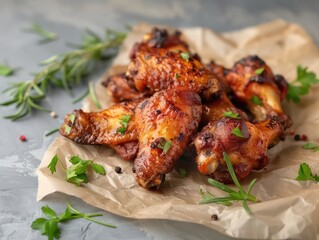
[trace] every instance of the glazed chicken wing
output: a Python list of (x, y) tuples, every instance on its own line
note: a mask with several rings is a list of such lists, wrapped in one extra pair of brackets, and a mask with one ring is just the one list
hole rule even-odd
[(164, 49), (150, 48), (146, 48), (136, 52), (136, 57), (129, 65), (126, 75), (129, 80), (135, 83), (136, 89), (141, 92), (145, 92), (149, 94), (165, 89), (190, 90), (199, 94), (206, 100), (210, 100), (220, 95), (221, 91), (218, 81), (214, 75), (208, 71), (206, 67), (201, 62), (185, 53), (187, 55), (182, 55), (182, 53), (174, 52)]
[[(141, 100), (129, 102), (114, 105), (108, 109), (98, 112), (91, 112), (87, 113), (80, 110), (76, 110), (71, 114), (66, 115), (64, 122), (60, 129), (60, 134), (80, 144), (101, 145), (107, 145), (111, 147), (125, 159), (130, 160), (136, 156), (137, 149), (137, 134), (134, 123), (135, 122), (134, 109)], [(127, 125), (124, 131), (118, 131), (123, 128), (123, 117), (126, 118)]]
[(235, 63), (234, 67), (228, 71), (225, 79), (226, 81), (232, 89), (234, 93), (239, 99), (247, 104), (249, 109), (253, 114), (258, 122), (273, 116), (278, 116), (285, 129), (286, 128), (290, 127), (292, 123), (291, 121), (284, 113), (281, 106), (281, 102), (286, 96), (288, 86), (286, 81), (282, 76), (278, 75), (275, 76), (269, 66), (261, 59), (257, 56), (249, 56), (242, 59)]
[[(242, 119), (237, 119), (225, 117), (217, 121), (209, 123), (199, 134), (194, 141), (197, 153), (197, 158), (196, 158), (198, 169), (202, 174), (209, 175), (222, 182), (231, 184), (232, 180), (223, 157), (223, 151), (228, 154), (234, 168), (236, 174), (239, 180), (244, 178), (253, 170), (258, 170), (263, 168), (268, 163), (269, 159), (267, 155), (267, 149), (277, 142), (283, 133), (283, 127), (279, 122), (277, 117), (265, 120), (254, 125), (251, 123)], [(233, 132), (235, 128), (238, 128), (242, 134), (241, 136), (237, 135)]]
[(137, 182), (144, 188), (159, 188), (164, 181), (166, 174), (172, 171), (174, 164), (184, 151), (190, 140), (197, 128), (201, 117), (202, 109), (200, 97), (196, 93), (189, 91), (181, 91), (172, 89), (155, 93), (151, 98), (146, 99), (137, 106), (135, 116), (135, 120), (136, 128), (138, 133), (139, 149), (137, 157), (134, 162), (134, 166), (136, 173)]

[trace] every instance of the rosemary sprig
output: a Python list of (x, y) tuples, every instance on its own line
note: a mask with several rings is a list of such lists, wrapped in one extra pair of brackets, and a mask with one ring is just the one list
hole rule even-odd
[(47, 43), (49, 42), (57, 39), (57, 34), (53, 32), (51, 32), (43, 28), (43, 27), (36, 23), (33, 23), (31, 27), (25, 30), (28, 32), (33, 33), (39, 35), (42, 39), (38, 42), (41, 44)]
[(202, 201), (201, 199), (200, 204), (213, 203), (222, 204), (227, 206), (231, 206), (233, 201), (242, 201), (243, 203), (243, 207), (248, 214), (251, 214), (251, 211), (247, 203), (248, 201), (252, 202), (256, 202), (255, 203), (259, 201), (256, 197), (251, 194), (251, 191), (256, 182), (256, 179), (253, 179), (249, 185), (248, 188), (247, 192), (245, 191), (239, 182), (236, 175), (231, 163), (231, 162), (227, 154), (224, 151), (223, 156), (225, 161), (229, 172), (234, 183), (238, 189), (238, 191), (236, 191), (230, 188), (224, 184), (217, 181), (213, 179), (208, 179), (209, 184), (229, 194), (225, 197), (216, 197), (211, 194), (212, 193), (207, 192), (206, 194), (201, 190), (200, 192), (202, 196)]
[(59, 55), (54, 56), (41, 63), (46, 66), (43, 70), (34, 75), (33, 79), (23, 82), (14, 83), (8, 88), (3, 91), (11, 93), (11, 99), (0, 104), (3, 106), (14, 105), (18, 109), (14, 114), (4, 117), (12, 120), (16, 120), (25, 116), (33, 110), (51, 111), (39, 104), (46, 96), (50, 85), (62, 88), (70, 92), (71, 86), (80, 82), (82, 78), (91, 72), (97, 61), (111, 58), (116, 52), (118, 48), (122, 43), (125, 38), (126, 34), (121, 32), (117, 32), (108, 30), (106, 33), (105, 39), (101, 39), (98, 35), (92, 33), (84, 38), (83, 42), (78, 49)]

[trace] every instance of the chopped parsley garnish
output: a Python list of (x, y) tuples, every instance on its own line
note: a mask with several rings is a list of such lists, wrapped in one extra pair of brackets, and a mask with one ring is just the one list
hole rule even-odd
[(157, 148), (162, 149), (164, 154), (166, 154), (169, 150), (172, 144), (172, 142), (167, 140), (166, 141), (164, 137), (162, 141), (161, 141), (157, 144)]
[(186, 61), (188, 62), (190, 57), (190, 53), (188, 52), (184, 52), (180, 53), (181, 57)]
[(318, 83), (319, 81), (315, 73), (307, 70), (308, 69), (307, 67), (303, 67), (300, 65), (298, 65), (297, 70), (297, 79), (291, 83), (288, 84), (288, 92), (286, 98), (287, 100), (291, 100), (296, 103), (300, 103), (300, 97), (309, 93), (310, 89), (311, 86)]
[(64, 131), (65, 129), (66, 134), (70, 134), (71, 130), (71, 127), (69, 125), (65, 124), (64, 127)]
[(183, 168), (179, 168), (178, 170), (177, 168), (177, 171), (180, 175), (182, 177), (187, 177), (188, 175), (187, 171), (185, 171), (187, 170)]
[(310, 181), (315, 181), (319, 182), (319, 176), (313, 174), (311, 169), (309, 165), (306, 163), (302, 163), (299, 168), (298, 175), (296, 179), (296, 180), (303, 181), (312, 180)]
[(260, 67), (262, 68), (259, 68), (255, 70), (255, 74), (260, 75), (264, 72), (264, 67)]
[(261, 100), (258, 96), (255, 95), (254, 94), (250, 100), (251, 102), (257, 105), (258, 105), (262, 106), (263, 104)]
[(240, 118), (239, 113), (235, 113), (231, 111), (228, 111), (224, 113), (225, 118), (226, 117), (238, 119), (241, 119), (241, 116)]
[(240, 127), (238, 127), (234, 128), (231, 132), (232, 134), (238, 137), (243, 138), (244, 136), (240, 129), (238, 128)]
[(174, 78), (177, 79), (179, 78), (179, 74), (177, 73), (176, 72)]
[(76, 118), (75, 114), (71, 114), (70, 116), (69, 114), (69, 119), (72, 124), (74, 124), (75, 118)]
[(121, 122), (120, 120), (120, 125), (121, 123), (122, 127), (119, 127), (117, 130), (117, 132), (122, 133), (120, 134), (124, 135), (127, 129), (128, 124), (131, 118), (131, 115), (122, 115), (120, 118)]

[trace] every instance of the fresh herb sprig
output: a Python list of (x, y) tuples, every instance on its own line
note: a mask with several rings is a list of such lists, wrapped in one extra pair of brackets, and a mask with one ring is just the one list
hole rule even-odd
[(68, 168), (66, 170), (60, 161), (57, 155), (57, 153), (52, 159), (48, 166), (48, 167), (53, 175), (56, 171), (56, 166), (59, 161), (61, 168), (65, 171), (66, 175), (66, 181), (74, 184), (79, 186), (83, 183), (87, 183), (88, 181), (87, 172), (90, 165), (94, 171), (98, 174), (105, 175), (106, 173), (105, 169), (102, 165), (95, 163), (91, 160), (83, 160), (77, 156), (72, 156), (69, 161), (73, 164)]
[(100, 214), (88, 214), (82, 213), (74, 208), (68, 203), (67, 202), (67, 207), (63, 213), (59, 215), (51, 208), (47, 205), (42, 207), (41, 209), (43, 213), (48, 218), (38, 218), (32, 222), (32, 226), (31, 224), (32, 229), (40, 231), (42, 235), (46, 235), (48, 238), (48, 240), (59, 239), (61, 235), (61, 231), (59, 228), (58, 223), (65, 222), (74, 219), (82, 218), (95, 223), (108, 227), (112, 228), (116, 228), (116, 226), (99, 221), (98, 221), (92, 218), (104, 215)]
[(306, 163), (302, 163), (299, 168), (298, 175), (296, 179), (296, 180), (303, 181), (312, 180), (310, 181), (315, 181), (319, 182), (319, 176), (313, 174), (311, 169), (309, 165)]
[(312, 85), (319, 83), (319, 80), (314, 72), (308, 71), (308, 67), (303, 67), (300, 65), (298, 65), (297, 70), (297, 78), (293, 82), (288, 84), (288, 90), (286, 98), (287, 100), (291, 100), (296, 103), (299, 103), (301, 99), (301, 96), (308, 94)]
[(255, 203), (259, 201), (256, 197), (251, 194), (251, 191), (256, 182), (257, 179), (253, 179), (249, 185), (247, 191), (247, 193), (244, 189), (239, 182), (236, 175), (231, 162), (227, 154), (224, 151), (223, 156), (225, 161), (229, 172), (233, 181), (237, 187), (238, 191), (236, 191), (222, 183), (219, 182), (213, 179), (208, 179), (209, 184), (229, 194), (225, 197), (216, 197), (212, 195), (214, 194), (208, 193), (210, 192), (205, 193), (201, 190), (200, 192), (202, 196), (202, 201), (201, 199), (200, 204), (212, 203), (223, 204), (221, 205), (231, 206), (233, 201), (242, 201), (243, 203), (243, 207), (248, 214), (251, 214), (251, 211), (247, 203), (249, 200), (249, 202), (253, 202)]
[(15, 120), (20, 119), (28, 114), (33, 110), (40, 110), (49, 112), (50, 111), (39, 104), (45, 98), (50, 86), (51, 85), (62, 88), (69, 92), (72, 85), (80, 83), (81, 79), (88, 74), (94, 69), (95, 64), (99, 61), (113, 57), (118, 48), (122, 43), (126, 35), (125, 33), (112, 31), (108, 30), (106, 33), (105, 40), (90, 32), (90, 36), (85, 37), (78, 49), (59, 55), (54, 56), (41, 63), (46, 66), (43, 70), (34, 75), (33, 79), (25, 82), (14, 83), (11, 87), (7, 88), (4, 92), (9, 92), (11, 95), (11, 100), (1, 103), (2, 106), (15, 105), (17, 112), (4, 118)]
[(47, 30), (43, 28), (43, 27), (36, 23), (33, 23), (31, 27), (24, 30), (28, 32), (33, 33), (41, 37), (41, 40), (38, 42), (41, 44), (47, 43), (51, 41), (53, 41), (57, 39), (57, 34), (53, 32)]

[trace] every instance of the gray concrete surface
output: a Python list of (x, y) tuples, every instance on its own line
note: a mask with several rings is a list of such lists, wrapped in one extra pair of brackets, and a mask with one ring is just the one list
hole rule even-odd
[[(318, 44), (319, 40), (318, 24), (319, 20), (319, 1), (277, 0), (253, 1), (241, 0), (231, 1), (225, 0), (211, 1), (207, 0), (199, 1), (186, 0), (170, 1), (145, 1), (139, 0), (135, 1), (123, 0), (113, 1), (91, 0), (58, 1), (30, 0), (0, 0), (0, 63), (7, 62), (10, 66), (21, 68), (14, 76), (6, 78), (0, 76), (0, 88), (1, 92), (10, 82), (28, 80), (32, 73), (39, 70), (38, 63), (52, 55), (68, 50), (64, 42), (79, 42), (84, 29), (89, 28), (101, 33), (106, 28), (123, 30), (125, 24), (133, 25), (141, 21), (145, 21), (155, 24), (165, 24), (177, 27), (198, 26), (210, 27), (218, 31), (227, 31), (264, 22), (278, 18), (301, 24), (314, 38)], [(71, 104), (72, 99), (67, 93), (54, 89), (45, 100), (45, 105), (58, 113), (59, 117), (53, 120), (47, 113), (39, 112), (17, 122), (13, 122), (0, 118), (0, 239), (46, 239), (36, 231), (32, 231), (30, 225), (33, 220), (41, 215), (40, 209), (42, 205), (48, 204), (59, 212), (64, 211), (66, 200), (84, 212), (98, 212), (104, 214), (103, 220), (118, 226), (118, 229), (110, 229), (81, 220), (68, 223), (62, 225), (62, 239), (152, 239), (156, 240), (167, 239), (230, 239), (208, 228), (199, 225), (160, 220), (136, 220), (123, 218), (100, 210), (87, 205), (80, 200), (60, 194), (55, 194), (40, 202), (36, 202), (37, 180), (35, 172), (48, 145), (53, 141), (54, 137), (44, 137), (45, 132), (60, 125), (63, 115), (80, 106)], [(25, 33), (23, 29), (29, 27), (32, 22), (36, 22), (55, 32), (59, 35), (59, 40), (42, 46), (37, 44), (38, 37), (34, 35)], [(14, 109), (1, 107), (0, 116), (11, 114)], [(75, 96), (81, 93), (86, 89), (86, 84), (74, 88)], [(105, 66), (99, 69), (91, 78), (96, 80), (104, 70)], [(27, 135), (28, 141), (23, 143), (18, 140), (21, 134)], [(1, 93), (0, 101), (6, 100), (9, 96)]]

